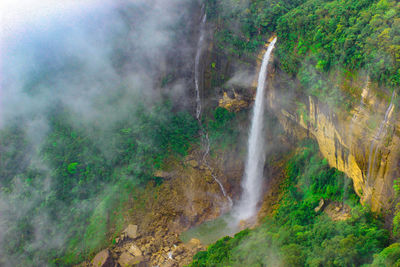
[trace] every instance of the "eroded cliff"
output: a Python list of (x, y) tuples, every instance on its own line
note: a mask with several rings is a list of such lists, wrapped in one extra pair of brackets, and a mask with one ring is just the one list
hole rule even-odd
[(357, 93), (353, 97), (359, 97), (360, 102), (349, 109), (335, 109), (313, 96), (304, 94), (301, 98), (290, 98), (281, 91), (281, 74), (269, 76), (270, 84), (267, 96), (269, 106), (274, 112), (287, 133), (298, 138), (309, 136), (313, 137), (317, 140), (321, 152), (331, 166), (346, 173), (353, 181), (356, 193), (360, 196), (363, 203), (370, 204), (373, 211), (385, 212), (392, 207), (394, 195), (393, 183), (399, 176), (399, 152), (400, 147), (398, 103), (396, 94), (380, 90), (379, 86), (370, 82), (369, 79), (355, 78), (351, 83)]
[[(277, 58), (271, 67), (266, 98), (270, 110), (277, 116), (279, 123), (283, 126), (288, 138), (298, 140), (308, 136), (317, 140), (321, 152), (331, 166), (346, 173), (353, 181), (355, 191), (360, 196), (362, 203), (370, 205), (372, 210), (387, 213), (393, 206), (394, 196), (393, 183), (400, 175), (398, 168), (400, 163), (400, 147), (399, 116), (398, 107), (399, 103), (397, 94), (386, 89), (375, 83), (370, 82), (369, 76), (363, 75), (354, 75), (349, 78), (338, 79), (331, 90), (339, 90), (342, 95), (350, 93), (345, 91), (351, 88), (351, 98), (342, 98), (345, 103), (335, 106), (306, 92), (295, 78), (290, 78), (278, 67)], [(219, 92), (219, 105), (231, 110), (237, 110), (249, 107), (252, 98), (247, 97), (245, 102), (232, 86), (231, 98), (225, 91)], [(259, 67), (260, 57), (254, 61), (254, 72)], [(254, 84), (248, 86), (248, 90), (254, 94)], [(289, 78), (292, 84), (287, 87)]]

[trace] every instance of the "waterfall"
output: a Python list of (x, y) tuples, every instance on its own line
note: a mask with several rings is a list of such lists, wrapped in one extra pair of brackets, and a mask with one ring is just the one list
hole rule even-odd
[(277, 39), (275, 38), (270, 44), (264, 56), (259, 74), (255, 103), (253, 109), (253, 113), (249, 138), (248, 143), (247, 161), (246, 162), (244, 179), (242, 183), (242, 190), (243, 190), (241, 198), (234, 212), (236, 217), (239, 221), (248, 219), (257, 214), (257, 205), (261, 198), (262, 192), (262, 187), (263, 169), (265, 161), (265, 150), (263, 125), (264, 115), (264, 90), (265, 92), (268, 65), (273, 48)]
[(232, 207), (233, 203), (232, 199), (229, 196), (226, 192), (226, 191), (222, 183), (217, 177), (214, 173), (213, 169), (212, 168), (209, 164), (207, 160), (207, 157), (210, 151), (210, 144), (209, 140), (208, 133), (203, 134), (203, 136), (205, 139), (204, 144), (205, 142), (206, 149), (204, 154), (203, 155), (203, 161), (204, 163), (211, 173), (211, 175), (216, 183), (219, 185), (220, 189), (224, 196), (228, 201), (229, 205), (229, 207)]
[(206, 165), (207, 169), (211, 172), (211, 175), (215, 182), (218, 184), (223, 195), (228, 201), (230, 208), (233, 203), (231, 199), (227, 193), (222, 183), (215, 174), (213, 169), (210, 165), (207, 160), (207, 156), (209, 155), (210, 149), (210, 144), (208, 134), (202, 126), (201, 122), (201, 118), (202, 106), (200, 94), (200, 60), (202, 55), (204, 43), (206, 32), (206, 25), (207, 17), (204, 11), (205, 8), (203, 4), (202, 9), (202, 13), (203, 15), (201, 21), (200, 31), (195, 60), (194, 72), (196, 97), (196, 117), (199, 123), (200, 127), (200, 131), (202, 138), (202, 143), (204, 148), (205, 146), (205, 151), (202, 158), (202, 162)]
[(393, 108), (393, 99), (395, 95), (394, 89), (391, 98), (390, 103), (385, 113), (384, 119), (383, 120), (380, 125), (379, 129), (375, 136), (374, 136), (370, 146), (370, 150), (369, 157), (367, 175), (367, 181), (369, 181), (371, 173), (373, 170), (375, 165), (376, 155), (378, 151), (379, 146), (379, 142), (378, 144), (375, 143), (380, 141), (381, 140), (383, 131), (388, 122), (389, 116)]
[[(206, 30), (205, 32), (205, 29), (207, 17), (205, 12), (201, 21), (200, 32), (197, 48), (195, 59), (195, 74), (194, 72), (195, 78), (196, 102), (196, 117), (199, 121), (201, 114), (202, 108), (200, 94), (200, 61), (203, 49), (204, 42)], [(203, 5), (202, 10), (204, 10), (204, 6)]]

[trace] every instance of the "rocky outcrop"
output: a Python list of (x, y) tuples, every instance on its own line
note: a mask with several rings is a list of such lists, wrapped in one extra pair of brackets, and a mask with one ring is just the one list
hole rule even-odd
[(224, 108), (230, 111), (237, 112), (248, 107), (250, 105), (250, 101), (249, 101), (234, 91), (232, 96), (229, 96), (227, 92), (224, 92), (222, 98), (219, 99), (219, 106)]
[(339, 202), (335, 201), (336, 202), (330, 202), (324, 209), (324, 213), (325, 213), (334, 221), (342, 221), (351, 218), (351, 208), (347, 204), (343, 204), (343, 202)]
[[(307, 137), (315, 138), (323, 155), (332, 167), (344, 172), (353, 180), (355, 192), (361, 197), (362, 203), (369, 204), (373, 211), (389, 211), (393, 206), (394, 193), (393, 188), (393, 181), (400, 177), (400, 140), (398, 102), (397, 93), (392, 96), (391, 91), (367, 80), (359, 74), (351, 74), (349, 79), (339, 79), (337, 74), (332, 73), (332, 82), (342, 91), (338, 94), (351, 94), (354, 103), (350, 102), (345, 103), (352, 108), (344, 108), (340, 110), (328, 106), (323, 100), (307, 94), (299, 85), (299, 81), (288, 76), (278, 69), (277, 64), (270, 64), (267, 98), (270, 110), (274, 113), (285, 130), (287, 137), (297, 140)], [(208, 64), (217, 63), (215, 68), (206, 68), (205, 84), (208, 91), (214, 90), (214, 94), (208, 98), (218, 98), (218, 105), (236, 111), (246, 107), (237, 101), (246, 94), (253, 94), (256, 84), (247, 85), (247, 93), (230, 94), (223, 90), (215, 89), (223, 86), (214, 82), (217, 77), (225, 77), (225, 82), (235, 75), (235, 68), (246, 70), (245, 64), (241, 65), (242, 59), (229, 56), (210, 45)], [(251, 73), (258, 73), (261, 57), (256, 56), (254, 60), (247, 60), (248, 65), (252, 65)], [(295, 84), (296, 89), (288, 92), (288, 83)], [(350, 88), (347, 92), (345, 87)]]
[[(179, 234), (192, 226), (217, 217), (229, 207), (228, 199), (224, 197), (219, 185), (215, 181), (209, 168), (204, 164), (202, 152), (197, 148), (181, 161), (172, 158), (164, 169), (155, 172), (156, 176), (163, 179), (163, 183), (157, 187), (149, 185), (145, 192), (136, 199), (132, 199), (131, 203), (127, 205), (127, 210), (131, 210), (126, 217), (128, 224), (118, 237), (113, 239), (113, 244), (107, 251), (107, 258), (102, 250), (92, 261), (81, 264), (81, 266), (93, 266), (93, 262), (104, 266), (101, 260), (106, 258), (113, 261), (121, 266), (183, 266), (190, 263), (194, 254), (205, 249), (197, 240), (192, 240), (185, 244), (179, 239)], [(242, 163), (236, 153), (217, 154), (217, 157), (209, 161), (214, 173), (224, 186), (229, 195), (233, 195), (238, 189), (243, 168)]]
[(270, 109), (276, 114), (281, 124), (289, 135), (301, 138), (308, 136), (316, 139), (322, 154), (332, 166), (345, 173), (353, 180), (355, 191), (361, 198), (362, 202), (371, 205), (372, 211), (386, 211), (391, 208), (394, 196), (393, 181), (399, 177), (400, 136), (399, 127), (399, 114), (396, 110), (398, 105), (397, 95), (389, 93), (384, 94), (385, 90), (369, 82), (363, 84), (358, 80), (351, 85), (358, 88), (360, 103), (349, 110), (334, 110), (313, 96), (302, 96), (304, 101), (297, 101), (300, 97), (296, 96), (296, 102), (292, 99), (289, 104), (284, 104), (282, 94), (279, 90), (279, 75), (272, 75), (268, 78), (271, 80), (267, 96)]

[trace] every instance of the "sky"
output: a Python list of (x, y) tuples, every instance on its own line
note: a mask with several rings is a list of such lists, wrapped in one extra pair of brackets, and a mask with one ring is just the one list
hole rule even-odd
[(105, 0), (102, 1), (98, 0), (0, 0), (0, 82), (3, 80), (4, 72), (3, 73), (5, 55), (10, 53), (8, 49), (11, 49), (26, 36), (39, 32), (45, 32), (51, 29), (55, 22), (57, 23), (77, 20), (89, 12), (94, 12), (97, 10), (107, 8), (113, 1)]
[(2, 0), (0, 2), (1, 28), (2, 36), (5, 37), (20, 35), (27, 27), (38, 26), (46, 27), (46, 23), (55, 18), (60, 18), (58, 19), (66, 18), (71, 15), (78, 15), (90, 9), (97, 8), (109, 1), (89, 0), (17, 0)]

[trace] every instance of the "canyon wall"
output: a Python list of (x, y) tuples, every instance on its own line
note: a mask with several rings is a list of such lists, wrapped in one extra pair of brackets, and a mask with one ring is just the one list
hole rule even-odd
[[(397, 93), (392, 93), (376, 84), (369, 81), (367, 76), (352, 77), (350, 81), (345, 81), (353, 88), (352, 97), (355, 101), (346, 108), (331, 107), (316, 97), (308, 94), (303, 90), (298, 88), (294, 92), (285, 87), (288, 77), (279, 69), (278, 64), (271, 64), (266, 98), (268, 103), (268, 107), (277, 117), (279, 122), (283, 127), (288, 138), (297, 140), (307, 137), (315, 138), (318, 143), (320, 150), (331, 166), (345, 173), (353, 180), (354, 190), (360, 196), (362, 203), (370, 205), (372, 210), (386, 214), (390, 214), (394, 204), (395, 193), (393, 187), (394, 181), (400, 177), (400, 126), (399, 119), (400, 113), (398, 109), (400, 103)], [(255, 93), (256, 84), (252, 84), (245, 92), (238, 93), (234, 88), (225, 87), (224, 90), (215, 90), (219, 95), (219, 105), (233, 111), (250, 107), (253, 98), (247, 96)], [(225, 66), (231, 66), (239, 63), (234, 59), (221, 58), (221, 53), (220, 56), (209, 59), (223, 61)], [(259, 56), (252, 64), (256, 74), (260, 61)], [(227, 76), (233, 75), (224, 69), (219, 69), (220, 74)], [(342, 80), (338, 79), (338, 88), (343, 88)], [(209, 79), (205, 84), (211, 85)], [(206, 75), (206, 80), (212, 75)], [(210, 53), (218, 54), (214, 50)], [(292, 79), (297, 83), (296, 79)]]
[[(306, 136), (315, 138), (318, 142), (321, 153), (326, 158), (330, 165), (347, 174), (353, 181), (355, 191), (361, 198), (362, 203), (370, 205), (372, 210), (384, 213), (388, 213), (393, 206), (394, 195), (393, 182), (399, 177), (400, 155), (400, 142), (398, 102), (397, 94), (385, 92), (377, 85), (370, 82), (367, 76), (366, 81), (355, 80), (352, 85), (358, 87), (360, 102), (349, 109), (335, 110), (313, 96), (305, 95), (288, 98), (279, 84), (280, 75), (271, 75), (267, 96), (269, 106), (277, 116), (281, 124), (289, 135), (301, 138)], [(282, 103), (285, 98), (289, 103)]]

